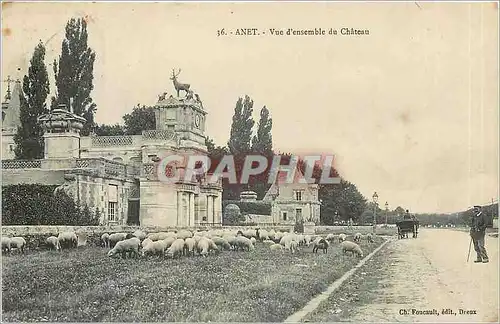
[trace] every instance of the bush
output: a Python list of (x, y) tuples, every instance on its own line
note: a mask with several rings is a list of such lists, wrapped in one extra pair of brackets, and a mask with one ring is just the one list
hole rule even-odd
[(21, 184), (17, 185), (11, 185), (2, 187), (2, 225), (78, 225), (82, 226), (99, 224), (99, 215), (94, 213), (86, 206), (80, 208), (73, 199), (61, 190), (54, 196), (54, 189), (58, 186), (52, 185), (30, 184)]

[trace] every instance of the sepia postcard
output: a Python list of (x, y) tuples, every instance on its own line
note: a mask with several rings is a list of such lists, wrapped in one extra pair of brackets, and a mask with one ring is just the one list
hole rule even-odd
[(10, 2), (2, 1), (1, 99), (2, 105), (1, 160), (2, 322), (285, 322), (394, 322), (499, 323), (498, 223), (499, 177), (499, 1), (479, 2), (400, 1), (396, 2), (269, 2)]

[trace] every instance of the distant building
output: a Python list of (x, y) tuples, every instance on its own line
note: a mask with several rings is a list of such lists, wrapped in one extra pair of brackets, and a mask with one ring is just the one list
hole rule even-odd
[[(298, 222), (313, 222), (319, 225), (320, 219), (320, 202), (318, 198), (319, 185), (315, 184), (299, 183), (297, 180), (292, 183), (286, 183), (286, 173), (280, 172), (277, 177), (275, 183), (273, 183), (262, 200), (272, 202), (272, 209), (271, 214), (274, 223), (281, 224), (294, 224)], [(304, 177), (298, 169), (296, 172), (297, 179)]]
[(74, 114), (71, 107), (62, 106), (39, 118), (44, 130), (45, 147), (43, 160), (15, 160), (13, 138), (19, 124), (19, 102), (20, 82), (16, 82), (11, 95), (10, 88), (2, 105), (2, 167), (3, 185), (26, 183), (34, 183), (59, 185), (58, 190), (63, 190), (73, 197), (80, 205), (101, 210), (101, 224), (124, 224), (131, 221), (140, 221), (140, 226), (170, 226), (187, 227), (203, 224), (222, 224), (222, 182), (209, 183), (203, 179), (172, 184), (160, 182), (157, 175), (157, 166), (161, 157), (173, 154), (187, 155), (192, 154), (207, 154), (205, 139), (206, 112), (197, 95), (194, 99), (192, 91), (184, 97), (161, 96), (154, 107), (156, 115), (156, 129), (144, 131), (141, 135), (113, 136), (81, 136), (80, 131), (83, 125), (84, 119)]

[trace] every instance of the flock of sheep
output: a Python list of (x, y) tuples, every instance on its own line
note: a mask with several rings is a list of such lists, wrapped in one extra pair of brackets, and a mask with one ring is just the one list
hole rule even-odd
[[(257, 241), (267, 245), (271, 251), (289, 251), (293, 253), (304, 247), (312, 247), (312, 252), (317, 253), (319, 249), (326, 253), (330, 245), (338, 241), (342, 252), (363, 257), (363, 251), (358, 244), (364, 239), (370, 243), (374, 242), (372, 234), (363, 235), (359, 233), (354, 234), (352, 241), (348, 241), (346, 234), (335, 235), (329, 234), (325, 237), (318, 235), (308, 235), (271, 230), (257, 229), (216, 229), (205, 231), (195, 231), (183, 230), (168, 232), (148, 233), (138, 230), (133, 233), (104, 233), (100, 239), (101, 247), (109, 248), (108, 257), (130, 257), (134, 258), (152, 256), (178, 258), (182, 256), (187, 256), (216, 254), (224, 250), (231, 251), (254, 251)], [(50, 236), (45, 241), (47, 246), (58, 251), (78, 247), (78, 235), (74, 232), (63, 232), (56, 236)], [(2, 252), (10, 252), (14, 248), (23, 253), (26, 242), (23, 237), (2, 237)]]

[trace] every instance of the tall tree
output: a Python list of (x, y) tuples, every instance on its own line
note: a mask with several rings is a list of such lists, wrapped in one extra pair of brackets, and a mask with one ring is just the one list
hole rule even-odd
[(88, 135), (94, 124), (94, 115), (97, 109), (90, 95), (93, 88), (93, 68), (96, 55), (94, 51), (88, 46), (88, 37), (86, 20), (82, 18), (71, 18), (66, 26), (65, 38), (62, 43), (62, 50), (58, 62), (54, 59), (54, 69), (57, 91), (56, 97), (52, 101), (52, 107), (57, 106), (59, 104), (66, 104), (68, 108), (70, 103), (70, 98), (73, 98), (73, 105), (74, 113), (87, 119), (82, 131), (82, 135)]
[(124, 114), (123, 118), (127, 135), (140, 135), (145, 130), (152, 130), (156, 128), (155, 111), (153, 107), (147, 107), (143, 105), (142, 107), (138, 106), (134, 107), (132, 112), (129, 114)]
[(270, 116), (269, 110), (264, 106), (260, 112), (260, 119), (258, 123), (258, 127), (257, 132), (252, 141), (252, 153), (258, 153), (263, 154), (267, 156), (272, 154), (272, 120)]
[(253, 102), (247, 94), (244, 99), (240, 98), (237, 101), (233, 116), (230, 134), (230, 138), (228, 142), (228, 148), (233, 155), (237, 155), (246, 154), (250, 151), (251, 143), (252, 130), (255, 122), (252, 117), (253, 109)]
[(44, 62), (45, 56), (45, 46), (40, 42), (36, 47), (30, 62), (28, 74), (24, 76), (22, 90), (20, 93), (20, 120), (21, 124), (18, 128), (14, 140), (16, 144), (15, 153), (17, 159), (36, 159), (43, 158), (44, 154), (44, 149), (43, 130), (36, 120), (39, 116), (47, 112), (46, 101), (49, 91), (49, 81), (46, 66)]
[(109, 125), (101, 124), (103, 125), (97, 125), (94, 127), (94, 131), (95, 135), (100, 136), (116, 136), (125, 135), (125, 130), (123, 126), (119, 124)]

